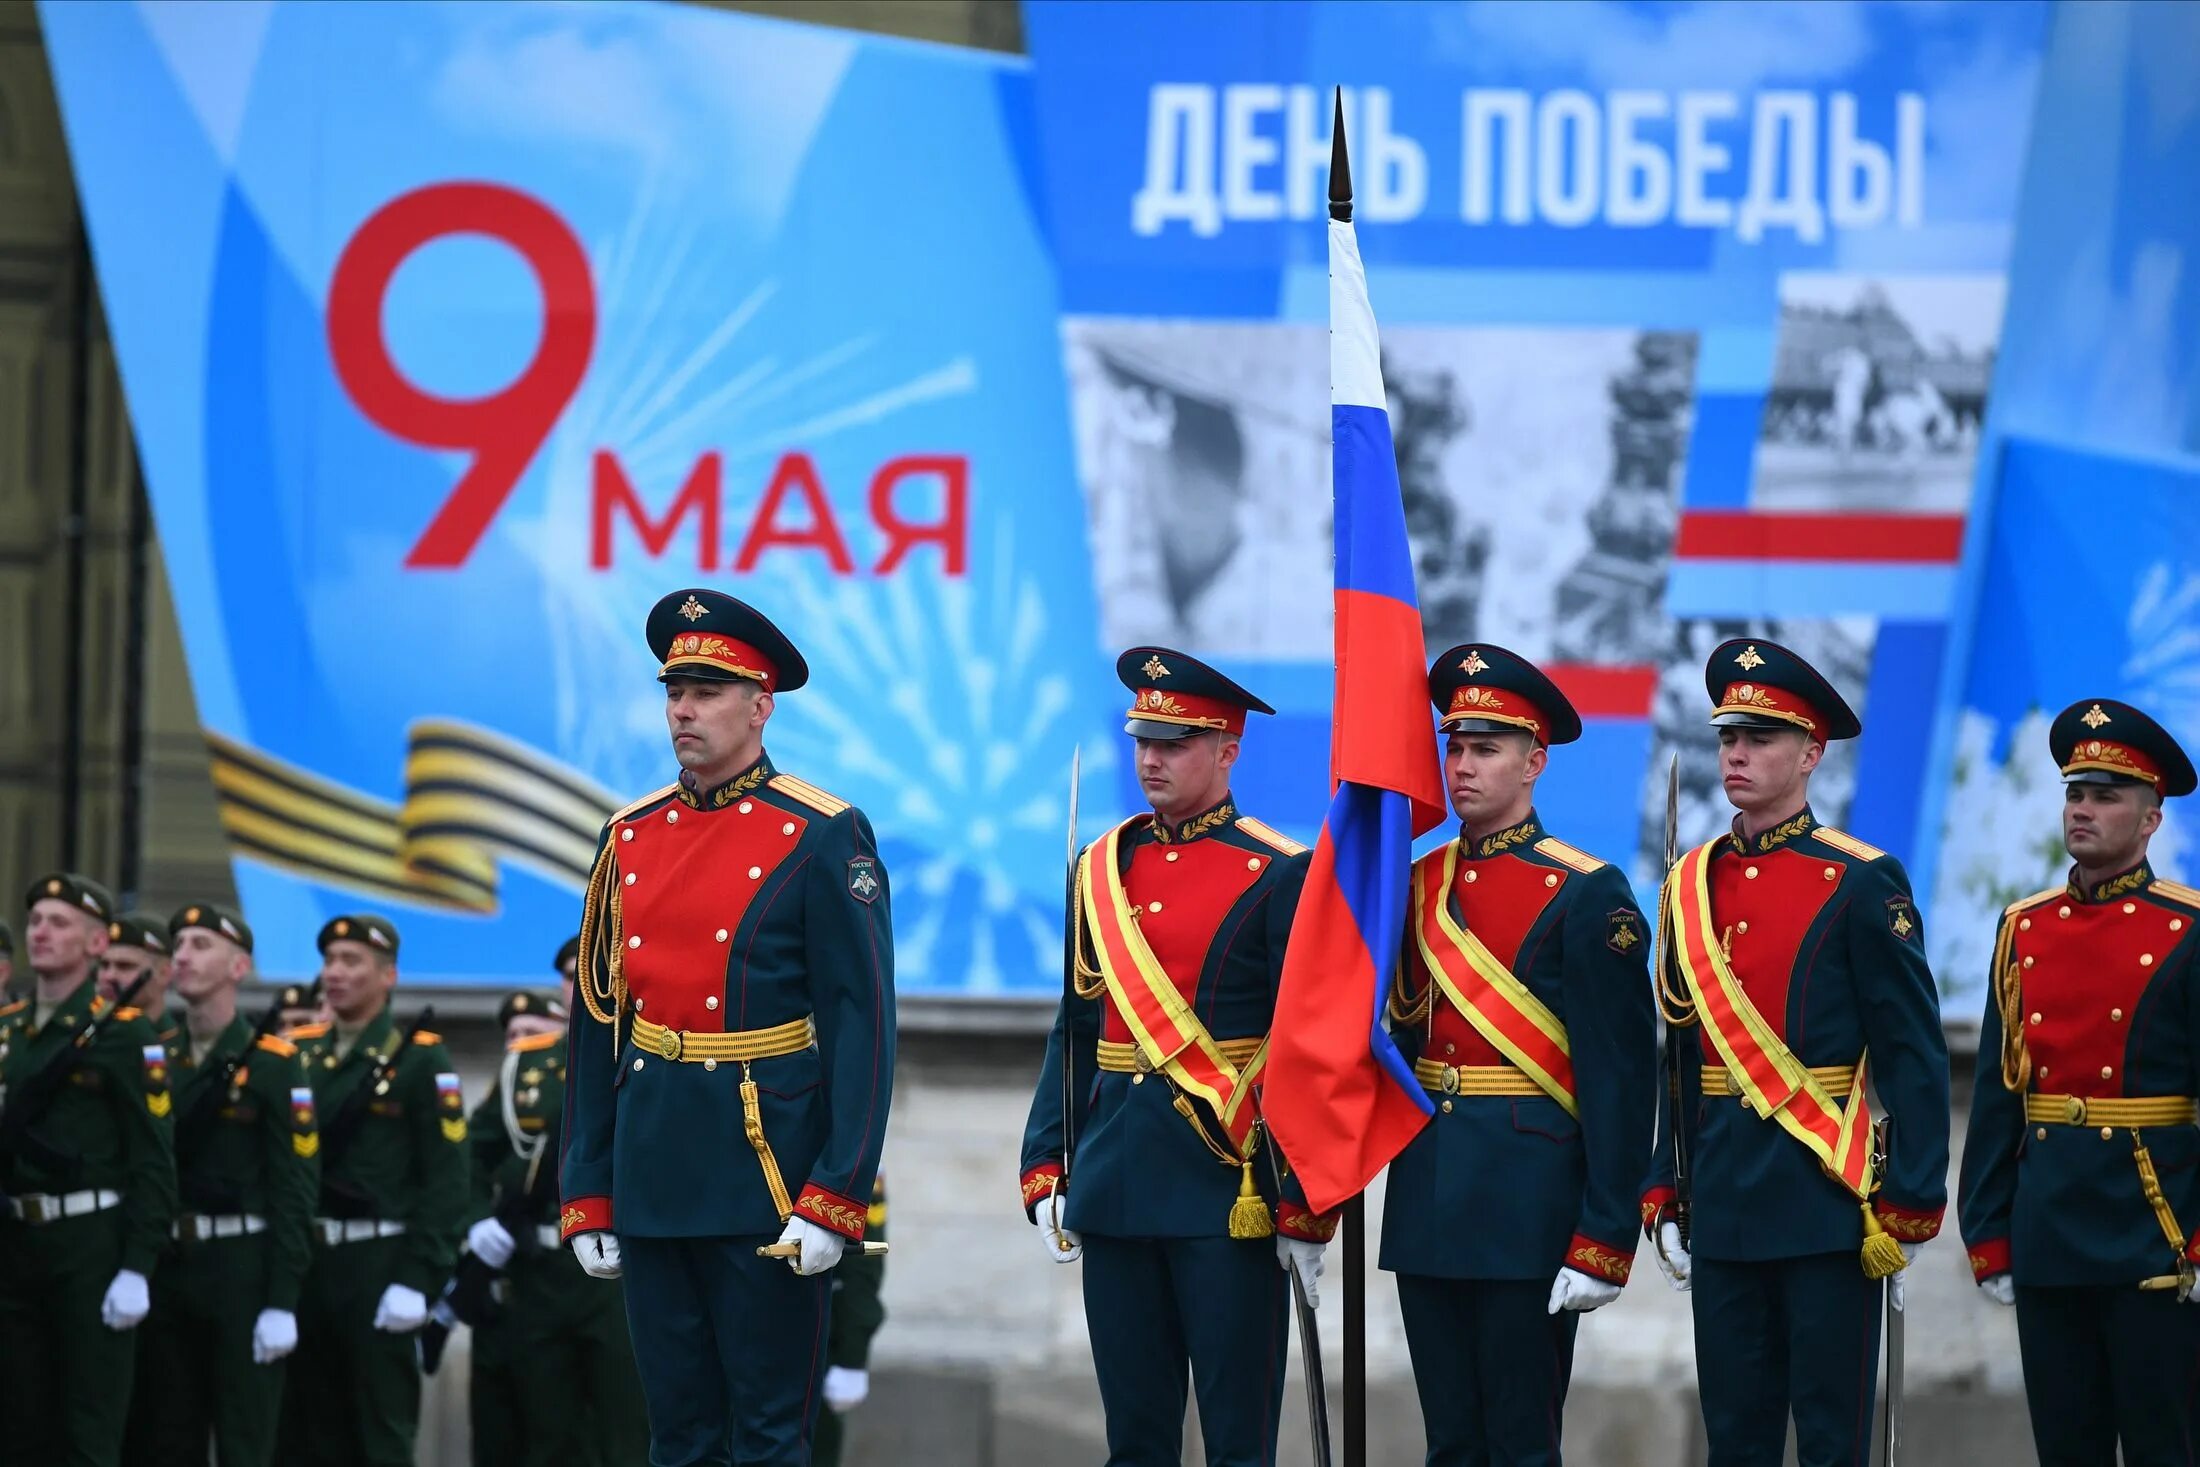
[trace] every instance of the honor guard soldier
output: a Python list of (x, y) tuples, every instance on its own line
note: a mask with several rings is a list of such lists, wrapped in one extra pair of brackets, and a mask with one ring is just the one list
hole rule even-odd
[[(1856, 737), (1862, 726), (1836, 690), (1799, 655), (1766, 640), (1735, 639), (1715, 649), (1706, 667), (1725, 795), (1738, 811), (1731, 832), (1684, 854), (1667, 875), (1661, 899), (1661, 992), (1669, 1025), (1666, 1112), (1641, 1212), (1661, 1266), (1676, 1289), (1692, 1289), (1699, 1382), (1711, 1467), (1779, 1467), (1791, 1413), (1801, 1467), (1864, 1462), (1868, 1450), (1883, 1287), (1901, 1307), (1903, 1267), (1942, 1224), (1948, 1163), (1949, 1071), (1938, 1001), (1906, 875), (1895, 858), (1815, 819), (1807, 787), (1829, 741)], [(1688, 1193), (1678, 1193), (1670, 1141), (1675, 1109), (1684, 1124)], [(1887, 1120), (1875, 1128), (1867, 1105), (1867, 1080), (1886, 1104)]]
[(466, 1126), (460, 1082), (437, 1034), (393, 1019), (389, 1001), (398, 977), (399, 933), (380, 916), (354, 915), (331, 919), (318, 934), (320, 982), (333, 1019), (290, 1032), (311, 1080), (320, 1133), (320, 1202), (314, 1226), (314, 1255), (302, 1289), (298, 1343), (282, 1411), (281, 1462), (391, 1467), (413, 1463), (421, 1382), (411, 1335), (426, 1322), (429, 1295), (449, 1277), (467, 1204)]
[(29, 888), (26, 948), (35, 988), (31, 997), (0, 1009), (0, 1359), (0, 1414), (7, 1461), (108, 1465), (120, 1462), (137, 1342), (132, 1333), (150, 1309), (150, 1282), (175, 1212), (169, 1060), (139, 1009), (111, 1004), (97, 994), (95, 972), (108, 941), (114, 903), (104, 888), (84, 877), (59, 872)]
[[(869, 1394), (868, 1362), (871, 1344), (887, 1317), (882, 1298), (886, 1259), (882, 1256), (847, 1257), (835, 1271), (827, 1349), (828, 1367), (822, 1388), (826, 1410), (820, 1414), (812, 1451), (812, 1467), (841, 1467), (846, 1431), (839, 1418), (861, 1406)], [(884, 1241), (888, 1209), (883, 1171), (875, 1179), (866, 1237)]]
[(130, 1409), (129, 1461), (148, 1467), (204, 1467), (211, 1441), (219, 1467), (265, 1467), (273, 1461), (287, 1355), (297, 1346), (297, 1301), (310, 1258), (312, 1222), (319, 1193), (319, 1138), (310, 1084), (297, 1048), (277, 1035), (279, 1008), (255, 1018), (238, 1013), (238, 993), (252, 971), (253, 933), (238, 914), (216, 903), (197, 903), (178, 909), (166, 926), (174, 990), (187, 1007), (173, 1057), (175, 1153), (181, 1210), (173, 1229), (174, 1242), (153, 1283), (151, 1313), (140, 1332), (139, 1373)]
[[(622, 1289), (589, 1278), (558, 1236), (557, 1142), (564, 1107), (568, 1016), (566, 1007), (522, 991), (508, 996), (498, 1011), (507, 1046), (494, 1085), (470, 1120), (474, 1204), (466, 1249), (445, 1300), (459, 1299), (474, 1332), (470, 1390), (474, 1459), (482, 1467), (558, 1467), (578, 1461), (610, 1467), (646, 1462), (649, 1433), (626, 1322)], [(557, 965), (570, 983), (578, 948), (577, 937), (560, 949)]]
[(131, 1004), (143, 1014), (173, 1061), (183, 1045), (183, 1030), (167, 1004), (171, 975), (171, 947), (165, 924), (143, 913), (125, 913), (109, 921), (109, 945), (101, 957), (97, 979), (100, 995), (111, 1002), (121, 993), (129, 989), (141, 975), (148, 975)]
[(1308, 865), (1305, 848), (1236, 809), (1229, 787), (1248, 713), (1274, 710), (1215, 669), (1171, 648), (1135, 647), (1118, 659), (1117, 674), (1134, 695), (1125, 730), (1136, 742), (1135, 769), (1151, 810), (1112, 829), (1078, 856), (1065, 960), (1068, 980), (1030, 1111), (1022, 1153), (1022, 1201), (1056, 1262), (1083, 1260), (1086, 1317), (1112, 1463), (1149, 1467), (1179, 1462), (1189, 1368), (1210, 1467), (1265, 1467), (1275, 1461), (1291, 1305), (1285, 1269), (1297, 1267), (1311, 1297), (1335, 1219), (1310, 1213), (1293, 1177), (1280, 1193), (1255, 1109), (1284, 951)]
[(1623, 872), (1545, 833), (1533, 805), (1550, 747), (1578, 739), (1581, 721), (1563, 693), (1532, 663), (1487, 644), (1450, 648), (1428, 672), (1445, 739), (1444, 772), (1461, 835), (1415, 863), (1404, 951), (1390, 1008), (1391, 1029), (1439, 1111), (1390, 1167), (1380, 1259), (1394, 1273), (1427, 1432), (1429, 1467), (1555, 1463), (1579, 1314), (1616, 1300), (1629, 1276), (1635, 1247), (1638, 1188), (1653, 1126), (1655, 1037), (1647, 929)]
[(2015, 1308), (2033, 1434), (2042, 1467), (2107, 1467), (2119, 1458), (2129, 1467), (2189, 1467), (2200, 1460), (2200, 1234), (2200, 1141), (2194, 1097), (2200, 1069), (2200, 891), (2154, 876), (2147, 849), (2163, 818), (2163, 799), (2194, 792), (2195, 768), (2171, 735), (2138, 708), (2107, 698), (2081, 700), (2060, 713), (2049, 731), (2052, 755), (2064, 774), (2063, 842), (2074, 864), (2066, 884), (2009, 905), (1998, 925), (1962, 1171), (1960, 1221), (1973, 1273), (1988, 1296)]
[[(762, 741), (778, 695), (804, 686), (809, 669), (791, 642), (761, 613), (732, 597), (702, 589), (672, 592), (646, 623), (680, 778), (622, 810), (605, 826), (584, 909), (578, 989), (569, 1045), (560, 1227), (590, 1274), (625, 1278), (627, 1316), (649, 1415), (653, 1464), (806, 1464), (823, 1375), (832, 1268), (862, 1240), (891, 1097), (896, 1028), (888, 883), (868, 819), (851, 805), (773, 766)], [(759, 1257), (776, 1240), (792, 1257)]]

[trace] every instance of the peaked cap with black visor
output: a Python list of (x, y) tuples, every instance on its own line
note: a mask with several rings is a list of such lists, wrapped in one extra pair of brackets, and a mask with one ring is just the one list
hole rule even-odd
[(1837, 690), (1801, 656), (1778, 644), (1761, 638), (1736, 638), (1719, 645), (1706, 661), (1705, 680), (1714, 708), (1710, 722), (1717, 727), (1800, 728), (1816, 743), (1855, 738), (1863, 731), (1860, 721)]
[(1583, 729), (1577, 712), (1555, 683), (1530, 661), (1504, 648), (1484, 643), (1455, 646), (1437, 657), (1428, 671), (1428, 687), (1444, 734), (1501, 734), (1526, 732), (1545, 747), (1578, 740)]
[(645, 637), (661, 665), (659, 681), (682, 678), (706, 681), (759, 683), (766, 692), (792, 691), (806, 684), (809, 669), (800, 653), (767, 617), (739, 599), (701, 587), (674, 591), (659, 600), (647, 620)]
[(2053, 721), (2049, 734), (2051, 752), (2067, 783), (2150, 784), (2162, 798), (2183, 796), (2196, 790), (2196, 774), (2192, 762), (2171, 734), (2143, 711), (2115, 699), (2083, 699), (2064, 709)]
[(1122, 653), (1117, 662), (1118, 679), (1135, 694), (1124, 731), (1138, 739), (1177, 740), (1208, 732), (1243, 734), (1247, 712), (1271, 714), (1276, 710), (1219, 671), (1183, 653), (1163, 647), (1140, 646)]

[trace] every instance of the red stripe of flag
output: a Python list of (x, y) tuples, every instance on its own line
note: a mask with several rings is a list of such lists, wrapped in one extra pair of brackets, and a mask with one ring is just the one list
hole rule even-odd
[(1654, 666), (1596, 666), (1580, 664), (1545, 664), (1543, 669), (1583, 719), (1644, 719), (1651, 713), (1660, 674)]
[(1677, 560), (1777, 560), (1919, 564), (1954, 564), (1960, 557), (1965, 521), (1963, 516), (1931, 515), (1770, 513), (1728, 510), (1694, 510), (1682, 514), (1674, 550)]

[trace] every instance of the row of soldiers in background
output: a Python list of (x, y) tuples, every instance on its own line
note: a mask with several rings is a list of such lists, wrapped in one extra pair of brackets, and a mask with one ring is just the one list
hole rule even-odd
[[(468, 1120), (441, 1039), (418, 1022), (401, 1029), (390, 1012), (399, 936), (381, 917), (340, 917), (321, 930), (322, 973), (312, 988), (286, 987), (257, 1021), (237, 1012), (255, 938), (240, 916), (216, 903), (187, 905), (166, 922), (122, 912), (96, 882), (56, 873), (28, 892), (31, 992), (0, 1010), (0, 1342), (12, 1460), (203, 1467), (211, 1441), (221, 1467), (298, 1462), (411, 1463), (423, 1368), (433, 1374), (452, 1323), (474, 1325), (470, 1395), (475, 1461), (483, 1467), (641, 1463), (649, 1440), (618, 1287), (589, 1280), (557, 1238), (556, 1133), (565, 1073), (565, 1007), (521, 992), (498, 1012), (508, 1046), (494, 1087)], [(856, 1261), (838, 1277), (825, 1438), (864, 1395), (883, 1259)], [(556, 956), (570, 996), (578, 939)], [(0, 961), (12, 968), (13, 936), (0, 925)], [(871, 1225), (884, 1229), (882, 1192)]]
[[(1436, 1113), (1390, 1168), (1380, 1258), (1397, 1282), (1433, 1466), (1556, 1464), (1578, 1316), (1617, 1300), (1631, 1273), (1638, 1222), (1672, 1288), (1692, 1294), (1699, 1387), (1712, 1467), (1779, 1467), (1791, 1425), (1803, 1467), (1868, 1461), (1882, 1305), (1900, 1321), (1907, 1268), (1945, 1214), (1951, 1081), (1938, 1000), (1906, 874), (1887, 853), (1815, 819), (1807, 788), (1828, 743), (1862, 732), (1841, 694), (1797, 655), (1768, 641), (1734, 640), (1705, 669), (1733, 830), (1689, 852), (1670, 851), (1655, 941), (1619, 870), (1544, 831), (1534, 786), (1582, 724), (1561, 690), (1526, 659), (1491, 645), (1453, 647), (1428, 672), (1460, 836), (1415, 862), (1388, 1025)], [(1272, 1467), (1282, 1406), (1287, 1273), (1312, 1296), (1334, 1218), (1315, 1215), (1233, 1096), (1260, 1071), (1307, 854), (1234, 805), (1229, 780), (1248, 713), (1272, 710), (1218, 671), (1169, 648), (1134, 648), (1120, 659), (1140, 783), (1152, 806), (1082, 852), (1075, 870), (1065, 989), (1024, 1137), (1022, 1199), (1053, 1261), (1085, 1263), (1084, 1301), (1112, 1464), (1174, 1467), (1190, 1374), (1210, 1467)], [(2166, 798), (2194, 790), (2194, 769), (2172, 738), (2140, 710), (2104, 698), (2073, 704), (2052, 725), (2051, 751), (2066, 780), (2067, 884), (2013, 904), (2001, 923), (1963, 1175), (1962, 1226), (1979, 1288), (2016, 1311), (2033, 1428), (2044, 1467), (2165, 1467), (2200, 1464), (2199, 1220), (2200, 892), (2155, 877), (2146, 856)]]

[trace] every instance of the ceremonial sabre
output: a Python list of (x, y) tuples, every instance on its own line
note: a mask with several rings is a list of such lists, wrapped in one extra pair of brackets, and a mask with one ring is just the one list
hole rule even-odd
[[(755, 1251), (758, 1258), (795, 1259), (800, 1257), (800, 1246), (798, 1242), (788, 1241), (759, 1246)], [(890, 1245), (885, 1242), (866, 1241), (853, 1246), (865, 1257), (878, 1257), (887, 1255)]]
[[(1668, 1016), (1666, 1039), (1667, 1084), (1672, 1100), (1672, 1145), (1675, 1195), (1675, 1217), (1684, 1249), (1689, 1245), (1691, 1234), (1691, 1182), (1689, 1170), (1680, 1042), (1674, 1031), (1677, 1027)], [(1669, 880), (1678, 859), (1678, 757), (1675, 753), (1669, 765), (1663, 844), (1664, 880)], [(1669, 990), (1665, 969), (1673, 961), (1672, 944), (1663, 940), (1666, 931), (1664, 890), (1661, 880), (1660, 909), (1655, 930), (1660, 939), (1655, 978), (1661, 995)]]
[[(1307, 1400), (1314, 1467), (1331, 1467), (1332, 1461), (1325, 1381), (1317, 1316), (1296, 1268), (1286, 1268), (1294, 1303), (1294, 1310), (1300, 1342)], [(1270, 1173), (1280, 1197), (1282, 1193), (1282, 1180), (1273, 1138), (1268, 1136), (1266, 1148)]]
[(1061, 1014), (1062, 1037), (1061, 1056), (1062, 1082), (1061, 1111), (1062, 1141), (1062, 1168), (1053, 1193), (1048, 1199), (1057, 1232), (1057, 1248), (1066, 1255), (1073, 1245), (1058, 1236), (1062, 1218), (1061, 1196), (1070, 1176), (1075, 1142), (1075, 1091), (1072, 1004), (1076, 996), (1076, 973), (1081, 943), (1077, 920), (1078, 902), (1077, 881), (1081, 744), (1074, 746), (1070, 775), (1066, 842), (1064, 914), (1065, 960)]
[[(1906, 1302), (1898, 1297), (1896, 1286), (1902, 1272), (1898, 1270), (1885, 1280), (1885, 1331), (1886, 1341), (1883, 1467), (1896, 1467), (1901, 1444), (1905, 1389), (1905, 1342)], [(1889, 1141), (1893, 1118), (1889, 1117), (1879, 1123), (1877, 1134), (1878, 1155), (1874, 1160), (1874, 1176), (1882, 1171), (1891, 1148)]]

